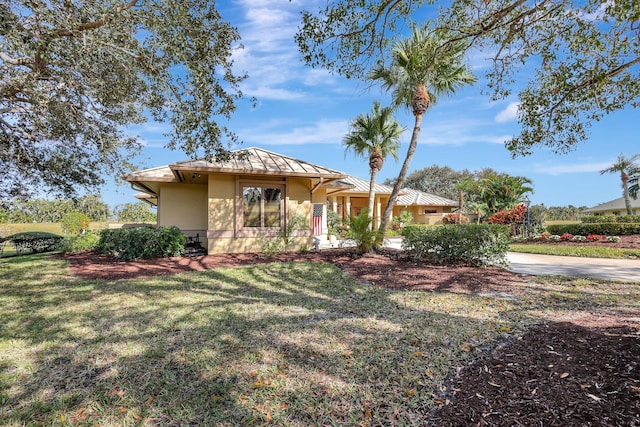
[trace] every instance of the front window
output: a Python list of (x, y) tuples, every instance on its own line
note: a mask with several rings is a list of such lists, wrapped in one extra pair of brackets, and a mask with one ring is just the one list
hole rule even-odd
[(282, 199), (283, 192), (281, 188), (274, 187), (250, 186), (243, 186), (243, 227), (267, 227), (269, 228), (280, 227), (281, 223)]

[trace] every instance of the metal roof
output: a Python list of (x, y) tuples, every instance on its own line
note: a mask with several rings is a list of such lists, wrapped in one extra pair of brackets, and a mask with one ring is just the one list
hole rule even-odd
[[(355, 193), (369, 193), (369, 189), (370, 181), (351, 176), (347, 176), (347, 177), (336, 182), (336, 184), (341, 184), (345, 188), (344, 192), (352, 194)], [(374, 187), (374, 192), (377, 194), (391, 194), (393, 187), (381, 184), (376, 183)], [(337, 186), (339, 185), (327, 185), (327, 187)]]
[(331, 169), (259, 148), (253, 147), (239, 150), (233, 152), (234, 156), (229, 161), (208, 161), (204, 159), (188, 160), (174, 163), (168, 166), (175, 171), (202, 172), (210, 172), (234, 174), (251, 174), (293, 176), (316, 178), (342, 179), (348, 176), (342, 172)]
[(416, 190), (408, 188), (403, 188), (400, 195), (396, 201), (396, 205), (407, 206), (417, 205), (418, 206), (458, 206), (458, 202), (450, 199)]

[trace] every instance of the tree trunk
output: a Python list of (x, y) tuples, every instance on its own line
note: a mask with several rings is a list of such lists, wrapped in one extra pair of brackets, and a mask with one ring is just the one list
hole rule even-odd
[(623, 196), (628, 216), (629, 215), (633, 215), (633, 210), (631, 204), (630, 196), (628, 186), (628, 177), (626, 173), (622, 172), (621, 173), (621, 178), (623, 190)]
[(391, 215), (397, 199), (399, 192), (403, 185), (412, 159), (416, 149), (421, 128), (422, 115), (416, 115), (414, 127), (411, 140), (409, 146), (405, 159), (388, 201), (381, 219), (381, 221), (379, 229), (381, 238), (383, 238), (388, 224), (388, 220)]
[(368, 214), (368, 215), (371, 220), (370, 227), (371, 230), (373, 227), (374, 209), (374, 205), (375, 193), (374, 188), (378, 172), (378, 168), (371, 168), (371, 174), (369, 190)]

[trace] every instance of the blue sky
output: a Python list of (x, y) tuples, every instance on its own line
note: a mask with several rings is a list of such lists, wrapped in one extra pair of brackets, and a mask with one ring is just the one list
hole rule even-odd
[[(370, 112), (374, 100), (379, 100), (383, 106), (390, 104), (390, 96), (376, 87), (370, 88), (364, 83), (331, 75), (326, 71), (304, 67), (293, 38), (298, 25), (300, 5), (308, 7), (318, 1), (286, 0), (235, 0), (219, 3), (223, 17), (239, 28), (244, 49), (237, 49), (234, 60), (238, 71), (247, 71), (250, 77), (241, 85), (245, 95), (257, 97), (257, 107), (253, 108), (248, 101), (239, 103), (237, 111), (228, 125), (241, 139), (244, 147), (259, 147), (332, 168), (365, 179), (369, 176), (368, 162), (345, 152), (341, 142), (348, 129), (349, 121), (360, 114)], [(615, 175), (600, 175), (599, 171), (611, 165), (619, 153), (630, 155), (638, 152), (639, 126), (633, 125), (640, 117), (632, 108), (613, 114), (592, 126), (589, 139), (569, 154), (559, 155), (543, 148), (536, 149), (533, 155), (512, 159), (503, 142), (518, 132), (519, 127), (516, 121), (517, 97), (494, 103), (482, 92), (486, 87), (482, 75), (487, 71), (484, 52), (476, 52), (468, 59), (480, 82), (448, 98), (440, 98), (424, 116), (418, 147), (409, 172), (433, 165), (448, 166), (456, 170), (468, 169), (472, 171), (488, 167), (514, 175), (526, 176), (532, 180), (535, 192), (530, 197), (533, 204), (543, 203), (548, 206), (592, 206), (621, 196), (619, 177)], [(150, 122), (142, 125), (129, 127), (128, 132), (144, 140), (144, 149), (140, 159), (148, 168), (186, 159), (185, 153), (164, 149), (166, 124)], [(408, 145), (414, 117), (405, 111), (398, 111), (396, 117), (408, 130), (404, 133), (398, 162), (388, 159), (379, 175), (379, 181), (397, 176)], [(135, 201), (132, 190), (125, 186), (117, 187), (110, 183), (102, 192), (104, 200), (112, 206)]]

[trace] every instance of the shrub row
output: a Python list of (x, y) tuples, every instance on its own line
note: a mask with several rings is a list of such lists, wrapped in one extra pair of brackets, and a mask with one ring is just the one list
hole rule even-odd
[(549, 225), (545, 228), (552, 234), (561, 235), (567, 233), (575, 235), (587, 235), (591, 234), (608, 235), (627, 235), (640, 234), (640, 223), (621, 223), (588, 223), (566, 224), (557, 224)]
[(181, 232), (177, 227), (172, 226), (170, 227), (140, 227), (116, 229), (105, 229), (100, 231), (100, 239), (95, 250), (104, 254), (112, 255), (124, 260), (137, 259), (143, 259), (163, 257), (180, 256), (184, 254), (185, 250), (186, 235)]
[(402, 233), (404, 237), (403, 244), (403, 249), (414, 250), (416, 257), (432, 261), (457, 262), (475, 265), (499, 265), (506, 264), (506, 255), (509, 245), (509, 226), (494, 224), (452, 224), (435, 227), (428, 227), (417, 225), (411, 225), (403, 228)]
[(26, 251), (30, 251), (33, 253), (41, 253), (56, 250), (63, 238), (63, 237), (52, 233), (42, 232), (24, 232), (11, 235), (0, 240), (0, 242), (8, 241), (12, 243), (17, 253), (22, 253)]
[(83, 234), (65, 237), (61, 245), (61, 250), (66, 253), (71, 252), (77, 252), (94, 251), (98, 244), (100, 239), (98, 232), (88, 231)]
[(640, 215), (592, 215), (588, 216), (585, 216), (580, 219), (582, 223), (640, 223)]

